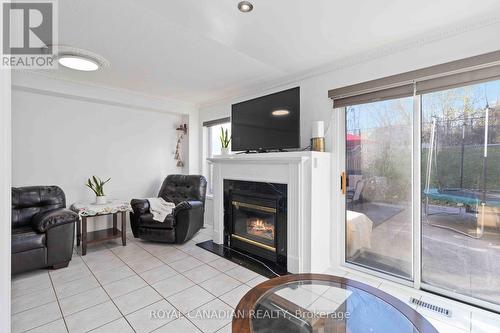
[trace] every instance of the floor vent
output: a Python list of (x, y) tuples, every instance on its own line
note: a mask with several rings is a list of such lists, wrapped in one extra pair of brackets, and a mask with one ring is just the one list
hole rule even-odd
[(451, 317), (451, 311), (448, 309), (434, 305), (430, 303), (422, 301), (413, 297), (410, 298), (410, 303), (416, 305), (420, 307), (423, 307), (430, 310), (448, 317)]

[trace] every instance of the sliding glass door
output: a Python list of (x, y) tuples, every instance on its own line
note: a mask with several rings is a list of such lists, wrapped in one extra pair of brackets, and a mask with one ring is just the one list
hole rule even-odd
[(345, 172), (343, 177), (345, 200), (345, 263), (395, 277), (413, 281), (416, 287), (486, 306), (500, 306), (500, 80), (444, 90), (429, 90), (414, 96), (390, 99), (343, 107), (341, 117), (345, 122)]
[(345, 250), (347, 262), (407, 279), (412, 279), (412, 238), (412, 131), (413, 97), (403, 98), (351, 106), (345, 108), (346, 130), (346, 193)]
[(422, 201), (421, 241), (422, 246), (421, 263), (421, 279), (423, 284), (444, 291), (494, 303), (500, 304), (500, 103), (500, 81), (496, 81), (425, 94), (421, 95), (422, 127), (421, 177)]

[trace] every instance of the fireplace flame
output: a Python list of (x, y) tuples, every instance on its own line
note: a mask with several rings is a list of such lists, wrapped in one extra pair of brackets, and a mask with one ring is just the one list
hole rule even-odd
[(249, 219), (247, 222), (247, 232), (250, 234), (270, 239), (274, 239), (274, 231), (275, 233), (274, 225), (267, 222), (261, 219)]

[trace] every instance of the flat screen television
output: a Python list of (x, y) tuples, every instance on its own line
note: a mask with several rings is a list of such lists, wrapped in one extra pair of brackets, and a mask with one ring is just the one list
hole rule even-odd
[(300, 87), (294, 88), (235, 104), (232, 105), (231, 124), (232, 143), (232, 151), (258, 151), (281, 150), (287, 149), (300, 148)]

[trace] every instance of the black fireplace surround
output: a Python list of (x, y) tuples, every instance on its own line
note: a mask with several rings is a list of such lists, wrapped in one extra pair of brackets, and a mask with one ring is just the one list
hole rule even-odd
[(287, 272), (287, 185), (283, 184), (230, 180), (224, 180), (224, 245), (232, 249), (240, 251), (257, 259), (269, 262), (278, 267), (283, 271)]

